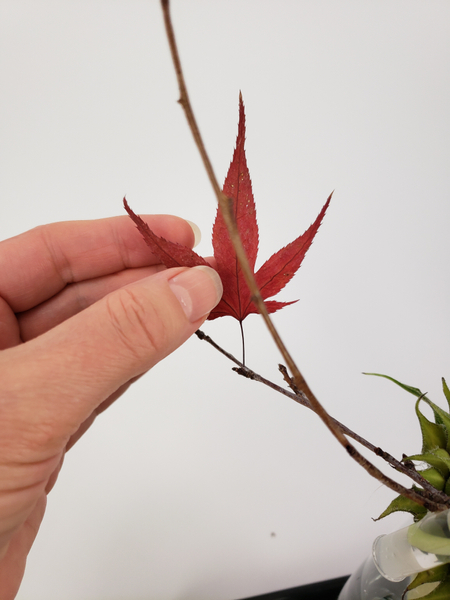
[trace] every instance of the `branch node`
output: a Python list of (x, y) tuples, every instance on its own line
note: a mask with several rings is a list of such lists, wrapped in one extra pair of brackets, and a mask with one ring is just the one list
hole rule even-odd
[(249, 379), (254, 379), (254, 372), (249, 369), (246, 367), (232, 367), (232, 370), (240, 375)]
[(416, 471), (416, 468), (412, 460), (408, 459), (406, 455), (404, 453), (402, 456), (402, 462), (407, 469), (414, 471)]
[(349, 443), (345, 445), (345, 448), (347, 452), (351, 457), (355, 457), (357, 454), (356, 449)]
[(287, 384), (292, 390), (295, 394), (299, 395), (302, 393), (299, 389), (295, 384), (293, 378), (289, 376), (287, 369), (283, 364), (279, 364), (278, 366), (279, 370), (283, 376), (283, 378)]

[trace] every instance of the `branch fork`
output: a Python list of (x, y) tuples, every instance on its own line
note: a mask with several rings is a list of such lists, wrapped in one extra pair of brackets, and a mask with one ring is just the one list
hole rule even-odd
[[(443, 510), (450, 507), (450, 498), (428, 484), (428, 490), (422, 481), (423, 490), (408, 489), (388, 477), (363, 456), (349, 441), (346, 436), (356, 439), (356, 435), (333, 418), (320, 403), (311, 390), (297, 365), (284, 344), (270, 317), (248, 261), (235, 220), (231, 200), (222, 192), (203, 142), (190, 102), (181, 65), (170, 13), (169, 0), (161, 0), (165, 26), (180, 93), (179, 102), (183, 109), (222, 214), (240, 265), (254, 302), (264, 321), (292, 376), (285, 367), (280, 365), (280, 370), (292, 393), (284, 389), (283, 394), (293, 396), (296, 401), (312, 409), (319, 417), (348, 454), (370, 474), (391, 489), (432, 511)], [(273, 387), (279, 387), (257, 375), (234, 357), (219, 347), (207, 336), (201, 332), (196, 332), (199, 338), (207, 341), (236, 364), (235, 371), (246, 378), (255, 379)], [(391, 465), (414, 479), (414, 473), (419, 474), (394, 459), (388, 459)], [(381, 451), (384, 458), (390, 455)], [(375, 452), (375, 447), (370, 444), (371, 450)], [(430, 486), (434, 493), (429, 490)]]

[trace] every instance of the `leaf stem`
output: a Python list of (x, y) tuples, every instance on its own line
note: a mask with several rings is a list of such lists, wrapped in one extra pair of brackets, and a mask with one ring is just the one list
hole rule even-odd
[(245, 339), (243, 325), (243, 321), (239, 321), (240, 329), (241, 333), (242, 349), (242, 363), (244, 367), (245, 365)]
[[(296, 364), (284, 344), (269, 315), (251, 269), (240, 237), (232, 208), (232, 201), (224, 194), (219, 185), (204, 145), (189, 99), (180, 60), (170, 14), (169, 0), (161, 0), (165, 26), (179, 87), (180, 95), (179, 102), (183, 109), (215, 194), (244, 276), (252, 296), (252, 300), (256, 305), (266, 324), (273, 339), (289, 369), (292, 374), (295, 385), (308, 399), (314, 412), (318, 415), (330, 431), (344, 448), (348, 454), (374, 477), (392, 489), (398, 489), (398, 485), (388, 478), (357, 451), (318, 400), (312, 392)], [(437, 510), (435, 507), (429, 510)]]

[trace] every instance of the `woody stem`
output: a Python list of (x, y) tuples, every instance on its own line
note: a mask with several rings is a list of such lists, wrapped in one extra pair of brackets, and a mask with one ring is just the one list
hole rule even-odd
[[(336, 419), (334, 419), (336, 426), (340, 428), (344, 434), (352, 438), (366, 448), (384, 460), (394, 469), (408, 477), (424, 489), (419, 494), (417, 491), (406, 488), (395, 482), (397, 486), (396, 492), (420, 504), (425, 500), (435, 507), (429, 510), (436, 510), (438, 506), (440, 511), (443, 506), (450, 507), (450, 497), (432, 486), (415, 468), (402, 462), (356, 433)], [(225, 350), (200, 329), (195, 333), (200, 340), (204, 340), (236, 365), (232, 370), (242, 376), (265, 385), (305, 407), (312, 409), (311, 405), (306, 397), (294, 386), (284, 366), (279, 365), (279, 369), (286, 381), (293, 391), (288, 390), (269, 380), (248, 368), (230, 353)]]
[(342, 431), (313, 394), (296, 364), (284, 344), (270, 317), (256, 282), (240, 237), (232, 208), (232, 200), (225, 195), (219, 185), (204, 145), (189, 99), (180, 60), (170, 14), (169, 0), (161, 0), (165, 26), (178, 83), (180, 94), (179, 102), (183, 109), (215, 194), (227, 228), (233, 246), (247, 284), (251, 293), (251, 298), (266, 324), (272, 337), (291, 373), (295, 384), (299, 391), (307, 397), (311, 405), (312, 410), (318, 415), (330, 431), (344, 448), (348, 454), (374, 477), (392, 489), (397, 491), (398, 484), (386, 476), (363, 456), (356, 449), (348, 440)]

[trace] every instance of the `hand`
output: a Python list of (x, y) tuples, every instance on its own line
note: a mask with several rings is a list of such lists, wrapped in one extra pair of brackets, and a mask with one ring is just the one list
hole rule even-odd
[[(127, 216), (101, 220), (59, 223), (41, 227), (0, 243), (0, 599), (12, 600), (17, 592), (24, 572), (26, 557), (33, 542), (44, 514), (47, 494), (55, 483), (65, 452), (91, 425), (96, 416), (122, 394), (133, 381), (174, 350), (199, 328), (212, 308), (218, 303), (222, 292), (220, 278), (214, 270), (207, 267), (165, 269), (151, 254)], [(161, 215), (147, 218), (151, 227), (159, 236), (193, 247), (194, 234), (188, 223), (179, 218)]]

